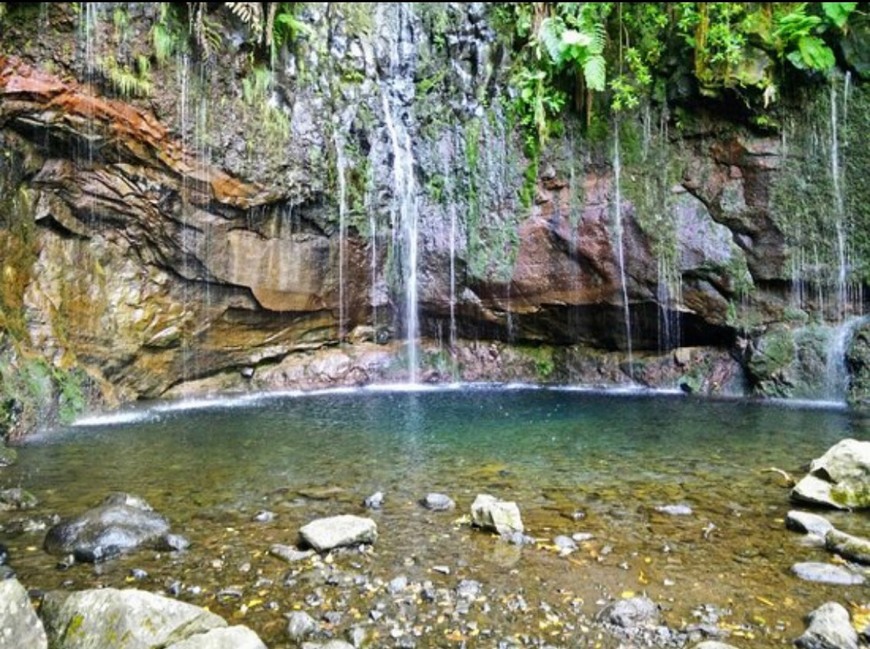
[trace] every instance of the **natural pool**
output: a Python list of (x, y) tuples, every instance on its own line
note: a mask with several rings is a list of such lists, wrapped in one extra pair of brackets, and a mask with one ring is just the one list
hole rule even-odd
[[(824, 601), (868, 603), (865, 586), (836, 587), (800, 581), (788, 569), (797, 561), (832, 561), (824, 550), (801, 545), (799, 535), (784, 529), (783, 518), (793, 505), (775, 467), (800, 476), (802, 466), (844, 437), (870, 439), (869, 421), (846, 410), (730, 400), (702, 400), (684, 396), (462, 385), (439, 389), (374, 389), (243, 397), (231, 400), (166, 403), (90, 421), (36, 438), (19, 450), (19, 463), (0, 473), (2, 487), (22, 486), (41, 499), (36, 511), (0, 514), (0, 541), (10, 547), (11, 562), (23, 584), (32, 589), (81, 589), (100, 585), (170, 592), (253, 628), (271, 648), (288, 646), (285, 613), (301, 608), (322, 621), (325, 632), (344, 638), (357, 625), (376, 646), (500, 646), (543, 646), (618, 646), (618, 641), (600, 633), (593, 618), (608, 601), (643, 592), (662, 605), (665, 622), (677, 631), (705, 621), (727, 632), (735, 646), (786, 646), (803, 631), (802, 617)], [(57, 559), (40, 550), (44, 531), (21, 531), (17, 520), (76, 515), (113, 490), (141, 495), (193, 544), (187, 552), (175, 555), (145, 551), (101, 564), (57, 569)], [(267, 553), (272, 543), (295, 544), (298, 527), (317, 517), (342, 513), (369, 515), (377, 521), (380, 537), (370, 552), (351, 551), (289, 565)], [(541, 543), (519, 547), (458, 521), (479, 492), (518, 502), (528, 533)], [(453, 512), (429, 512), (417, 501), (432, 491), (449, 494), (458, 504)], [(867, 514), (830, 514), (841, 529), (866, 536), (870, 530)], [(562, 557), (550, 546), (553, 536), (592, 533), (575, 552)], [(455, 588), (464, 579), (479, 581), (481, 592), (463, 607), (456, 607)], [(378, 490), (385, 492), (384, 509), (367, 513), (361, 500)], [(668, 504), (689, 504), (693, 514), (673, 517), (655, 509)], [(270, 522), (252, 520), (261, 509), (275, 512)], [(135, 583), (129, 575), (133, 567), (149, 574)], [(389, 581), (404, 576), (409, 584), (396, 590)]]

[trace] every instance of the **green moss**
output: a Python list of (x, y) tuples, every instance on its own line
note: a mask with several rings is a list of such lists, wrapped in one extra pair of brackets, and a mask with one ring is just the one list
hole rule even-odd
[(870, 484), (850, 481), (842, 481), (832, 486), (831, 491), (831, 497), (834, 502), (844, 507), (852, 509), (863, 509), (870, 508)]

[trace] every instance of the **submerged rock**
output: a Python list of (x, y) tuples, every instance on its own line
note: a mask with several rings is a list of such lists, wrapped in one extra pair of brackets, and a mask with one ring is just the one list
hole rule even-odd
[(32, 606), (27, 592), (21, 584), (15, 579), (8, 579), (0, 582), (0, 647), (11, 649), (17, 647), (31, 649), (46, 649), (49, 644), (42, 624)]
[(692, 515), (693, 511), (691, 507), (685, 504), (673, 504), (654, 507), (656, 511), (665, 514), (675, 516), (685, 516)]
[(339, 515), (315, 520), (302, 527), (299, 531), (300, 536), (306, 543), (319, 552), (327, 551), (337, 547), (365, 543), (374, 543), (377, 538), (377, 525), (373, 520), (353, 515)]
[(486, 494), (479, 494), (471, 506), (472, 523), (482, 529), (495, 531), (500, 534), (505, 535), (524, 532), (524, 528), (518, 507), (515, 502), (504, 501)]
[(17, 451), (13, 448), (8, 447), (0, 443), (0, 467), (10, 466), (16, 462), (17, 458)]
[(704, 641), (696, 645), (694, 645), (692, 649), (738, 649), (735, 646), (721, 642), (712, 640), (707, 640), (709, 641)]
[(364, 499), (363, 506), (368, 509), (380, 510), (383, 506), (384, 500), (384, 492), (378, 491)]
[(169, 532), (169, 523), (140, 498), (126, 494), (112, 494), (99, 505), (74, 518), (62, 521), (48, 530), (44, 542), (44, 549), (51, 554), (60, 555), (74, 554), (78, 560), (97, 561), (135, 550), (145, 545), (157, 545)]
[(287, 562), (290, 563), (307, 559), (314, 555), (314, 551), (310, 550), (302, 551), (292, 546), (280, 544), (273, 544), (269, 550), (269, 554)]
[(286, 632), (290, 639), (296, 642), (300, 642), (317, 630), (319, 624), (309, 614), (303, 611), (295, 611), (289, 615)]
[(0, 490), (0, 511), (5, 510), (20, 510), (31, 509), (37, 506), (39, 501), (32, 493), (20, 488), (12, 488)]
[(828, 602), (813, 611), (809, 616), (809, 628), (795, 641), (795, 645), (801, 649), (858, 649), (858, 638), (857, 633), (850, 623), (850, 617), (848, 612), (840, 603)]
[(864, 577), (858, 574), (852, 572), (843, 567), (825, 563), (813, 562), (796, 563), (792, 567), (792, 572), (801, 579), (808, 581), (838, 585), (859, 585), (864, 583)]
[(658, 605), (647, 597), (635, 597), (618, 601), (608, 606), (599, 613), (599, 617), (609, 623), (625, 629), (635, 629), (641, 627), (651, 627), (658, 624), (660, 617), (660, 610)]
[(421, 500), (421, 504), (427, 509), (431, 511), (445, 511), (455, 509), (455, 502), (447, 495), (439, 493), (429, 493), (426, 497)]

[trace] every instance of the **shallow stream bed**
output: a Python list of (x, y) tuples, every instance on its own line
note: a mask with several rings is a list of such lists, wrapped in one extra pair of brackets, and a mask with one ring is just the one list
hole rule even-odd
[[(846, 410), (659, 395), (466, 386), (433, 390), (365, 390), (241, 397), (229, 400), (153, 404), (36, 437), (19, 450), (19, 463), (0, 472), (0, 487), (25, 487), (41, 501), (34, 511), (0, 513), (0, 542), (10, 548), (10, 562), (24, 585), (36, 590), (131, 587), (172, 594), (254, 628), (271, 648), (295, 646), (285, 634), (287, 613), (305, 610), (321, 623), (321, 637), (349, 638), (353, 628), (373, 646), (618, 646), (620, 641), (596, 625), (596, 615), (608, 602), (644, 593), (662, 606), (664, 622), (674, 631), (718, 631), (739, 647), (786, 646), (804, 630), (803, 616), (823, 602), (869, 603), (867, 586), (829, 586), (801, 581), (789, 571), (795, 561), (834, 561), (824, 549), (805, 546), (782, 522), (792, 504), (778, 469), (800, 476), (802, 467), (842, 438), (870, 439), (870, 421)], [(38, 521), (77, 515), (114, 490), (141, 495), (193, 544), (187, 552), (174, 554), (146, 550), (101, 564), (57, 568), (58, 559), (42, 551), (43, 530), (25, 531)], [(366, 552), (353, 549), (289, 564), (269, 554), (272, 544), (296, 544), (298, 528), (314, 518), (346, 513), (370, 516), (378, 523), (379, 540)], [(478, 492), (517, 502), (533, 544), (520, 546), (470, 527), (463, 518)], [(829, 518), (842, 530), (868, 536), (870, 525), (866, 513), (834, 513)], [(418, 503), (428, 492), (444, 492), (458, 503), (454, 511), (430, 512)], [(591, 533), (573, 552), (562, 556), (552, 545), (554, 536)], [(362, 500), (378, 490), (386, 494), (382, 510), (365, 511)], [(691, 514), (674, 516), (656, 509), (667, 505), (689, 505)], [(464, 579), (479, 583), (470, 590), (456, 589)], [(272, 520), (257, 522), (257, 512), (274, 512)], [(677, 633), (669, 640), (677, 647), (685, 638)], [(134, 579), (132, 569), (145, 570), (147, 577)]]

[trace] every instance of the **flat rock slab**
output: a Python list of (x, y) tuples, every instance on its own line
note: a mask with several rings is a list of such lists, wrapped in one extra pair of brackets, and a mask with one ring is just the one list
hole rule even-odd
[(786, 527), (794, 531), (811, 534), (824, 538), (826, 534), (834, 528), (832, 524), (825, 518), (819, 515), (807, 512), (792, 510), (787, 513), (785, 521)]
[(52, 649), (99, 649), (110, 647), (114, 649), (150, 649), (163, 648), (217, 628), (227, 627), (224, 619), (200, 607), (135, 589), (125, 590), (108, 588), (73, 592), (49, 592), (44, 597), (41, 613)]
[(48, 645), (47, 637), (42, 624), (32, 606), (28, 594), (22, 585), (15, 578), (0, 582), (0, 649), (47, 649)]
[(824, 505), (838, 509), (846, 509), (845, 505), (840, 504), (835, 501), (832, 492), (833, 484), (813, 475), (807, 475), (799, 481), (791, 491), (791, 497), (795, 500), (816, 504)]
[(351, 515), (341, 515), (315, 520), (305, 525), (299, 531), (301, 538), (310, 546), (319, 552), (327, 551), (337, 547), (366, 543), (374, 543), (377, 538), (377, 525), (372, 519)]
[(859, 585), (864, 583), (864, 577), (839, 566), (825, 563), (811, 562), (796, 563), (792, 567), (792, 572), (798, 577), (803, 580), (836, 585)]

